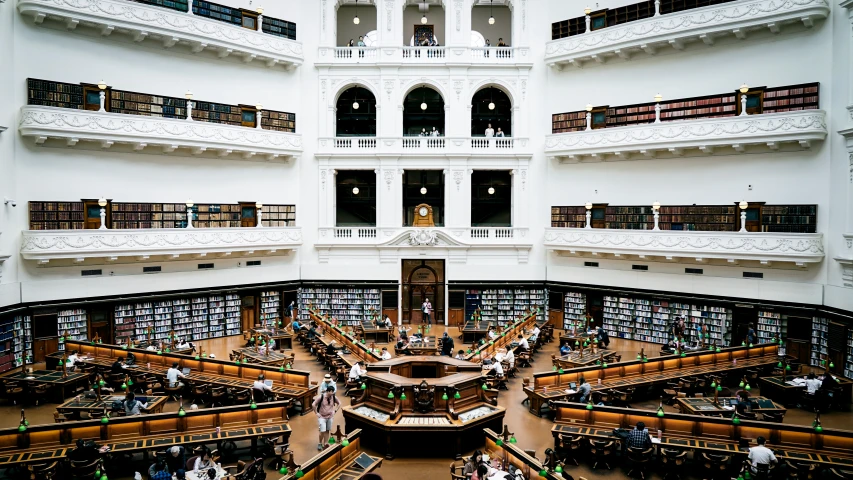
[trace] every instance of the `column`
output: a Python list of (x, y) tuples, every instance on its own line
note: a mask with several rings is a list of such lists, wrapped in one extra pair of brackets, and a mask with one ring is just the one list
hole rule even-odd
[[(396, 50), (402, 45), (403, 25), (403, 10), (405, 6), (405, 0), (376, 0), (377, 26), (377, 45), (380, 47), (392, 47)], [(388, 56), (383, 49), (380, 59), (385, 60)]]
[(446, 30), (444, 44), (449, 47), (468, 47), (470, 42), (471, 23), (471, 19), (473, 4), (473, 0), (445, 0), (444, 4), (446, 20)]
[(444, 170), (444, 186), (445, 196), (444, 200), (445, 210), (445, 226), (452, 228), (464, 228), (470, 226), (470, 207), (471, 203), (470, 194), (470, 175), (463, 159), (462, 162), (457, 162), (451, 159), (451, 166)]
[[(321, 164), (319, 172), (318, 199), (319, 203), (318, 208), (318, 227), (334, 227), (336, 222), (336, 178), (337, 170)], [(320, 163), (326, 163), (325, 160)]]
[(377, 173), (377, 227), (384, 228), (398, 228), (401, 224), (400, 220), (402, 213), (402, 178), (403, 170), (397, 168), (397, 158), (390, 159), (382, 159), (380, 168), (375, 170)]
[(529, 170), (526, 165), (511, 170), (512, 206), (511, 204), (512, 218), (512, 227), (529, 227), (529, 202), (530, 192), (527, 191)]
[(322, 0), (319, 2), (320, 14), (320, 36), (319, 47), (335, 47), (336, 43), (337, 27), (336, 16), (338, 0)]
[(512, 13), (512, 46), (517, 47), (529, 47), (528, 32), (530, 27), (528, 15), (528, 6), (529, 0), (512, 0), (510, 6)]

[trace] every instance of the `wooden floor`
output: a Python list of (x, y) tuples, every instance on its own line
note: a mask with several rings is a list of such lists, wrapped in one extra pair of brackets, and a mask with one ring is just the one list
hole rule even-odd
[[(507, 408), (505, 423), (518, 439), (518, 445), (526, 449), (534, 449), (540, 459), (545, 449), (554, 446), (550, 431), (553, 422), (531, 415), (521, 403), (525, 396), (521, 389), (522, 377), (531, 376), (533, 372), (549, 370), (551, 353), (557, 353), (558, 345), (556, 340), (536, 354), (533, 368), (523, 369), (518, 377), (509, 381), (509, 390), (500, 392), (498, 403)], [(431, 459), (405, 458), (401, 455), (393, 461), (385, 460), (378, 472), (386, 480), (406, 479), (411, 480), (444, 480), (449, 478), (448, 469), (452, 459), (435, 458)], [(297, 464), (317, 454), (317, 421), (313, 414), (291, 417), (290, 424), (292, 428), (291, 447), (295, 451)], [(626, 359), (634, 358), (641, 348), (645, 346), (648, 356), (657, 355), (660, 346), (613, 338), (609, 347)], [(243, 337), (227, 337), (200, 342), (206, 351), (214, 353), (219, 358), (226, 358), (229, 351), (242, 345)], [(311, 380), (321, 380), (325, 372), (321, 365), (300, 346), (295, 344), (296, 361), (294, 368), (311, 371)], [(625, 471), (615, 466), (613, 471), (592, 471), (588, 465), (583, 464), (579, 467), (568, 467), (566, 471), (576, 478), (583, 475), (590, 480), (601, 478), (626, 479)], [(853, 430), (853, 413), (834, 412), (820, 416), (824, 427)], [(30, 424), (52, 423), (55, 404), (49, 404), (37, 407), (25, 406)], [(0, 428), (16, 427), (20, 416), (20, 406), (13, 406), (3, 403), (0, 407)], [(785, 417), (785, 423), (811, 425), (813, 413), (791, 408)], [(632, 406), (638, 408), (656, 409), (658, 404), (656, 399), (634, 402)], [(111, 473), (110, 478), (116, 480), (131, 479), (131, 475)], [(446, 329), (441, 326), (434, 326), (429, 334), (440, 336)], [(450, 327), (446, 331), (455, 338), (458, 349), (458, 328)], [(177, 410), (177, 402), (168, 402), (164, 408), (166, 412)], [(267, 478), (271, 480), (280, 478), (278, 472), (268, 471)], [(335, 426), (339, 423), (343, 426), (343, 416), (339, 412), (335, 419)], [(753, 395), (760, 395), (759, 389), (755, 386), (752, 391)], [(141, 464), (136, 470), (143, 471)], [(661, 478), (653, 475), (646, 478)]]

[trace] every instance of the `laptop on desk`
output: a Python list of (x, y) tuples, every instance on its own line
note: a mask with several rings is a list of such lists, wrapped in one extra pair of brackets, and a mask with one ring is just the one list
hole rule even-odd
[(185, 367), (182, 370), (182, 374), (185, 376), (189, 375), (191, 371), (191, 368)]
[(273, 384), (273, 380), (264, 380), (264, 384), (268, 387), (272, 388)]

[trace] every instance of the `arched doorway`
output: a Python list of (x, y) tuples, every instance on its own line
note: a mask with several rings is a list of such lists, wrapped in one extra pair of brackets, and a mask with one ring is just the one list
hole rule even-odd
[(488, 86), (481, 89), (474, 94), (472, 101), (471, 136), (484, 136), (487, 128), (491, 125), (497, 136), (499, 127), (504, 136), (510, 137), (512, 133), (512, 103), (508, 95), (502, 90), (493, 86)]
[(429, 134), (435, 128), (441, 136), (445, 136), (445, 117), (444, 100), (439, 92), (427, 86), (421, 86), (411, 91), (406, 97), (403, 103), (403, 135), (408, 136), (416, 136), (424, 133)]
[(444, 260), (407, 260), (403, 259), (402, 264), (402, 315), (403, 323), (423, 323), (423, 313), (421, 309), (425, 300), (429, 299), (433, 309), (431, 320), (433, 324), (444, 323)]
[(372, 92), (365, 88), (358, 86), (354, 86), (341, 93), (336, 104), (336, 136), (342, 137), (347, 136), (376, 136), (376, 99)]

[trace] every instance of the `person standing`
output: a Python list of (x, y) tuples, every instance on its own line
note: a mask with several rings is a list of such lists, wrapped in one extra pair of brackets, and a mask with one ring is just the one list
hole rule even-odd
[(494, 129), (493, 129), (491, 124), (489, 123), (486, 130), (485, 131), (485, 137), (494, 137)]
[(452, 338), (445, 331), (442, 336), (441, 345), (441, 355), (446, 356), (452, 356), (454, 346), (454, 342)]
[(318, 417), (319, 434), (318, 451), (328, 447), (328, 441), (331, 433), (333, 418), (340, 406), (340, 401), (336, 398), (334, 388), (328, 387), (324, 393), (316, 398), (312, 404), (313, 408)]
[(423, 315), (423, 319), (426, 324), (431, 324), (431, 319), (430, 315), (432, 310), (432, 307), (430, 302), (428, 298), (423, 302), (422, 307)]
[(501, 128), (502, 127), (498, 127), (496, 134), (496, 137), (505, 137), (505, 135)]

